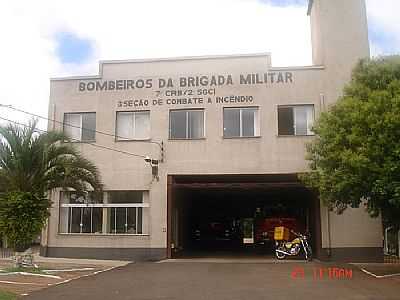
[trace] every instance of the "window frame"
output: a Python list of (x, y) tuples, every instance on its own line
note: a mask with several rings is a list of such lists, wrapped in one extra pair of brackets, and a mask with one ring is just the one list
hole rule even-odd
[[(143, 233), (143, 215), (144, 213), (143, 206), (129, 206), (125, 205), (121, 207), (116, 206), (108, 207), (109, 211), (107, 213), (110, 217), (111, 222), (108, 224), (109, 232), (107, 232), (107, 234), (118, 235), (125, 234), (138, 235), (142, 235)], [(128, 209), (130, 208), (134, 208), (135, 220), (135, 233), (130, 233), (126, 230), (128, 230)], [(118, 218), (117, 209), (120, 208), (124, 209), (124, 217), (125, 225), (124, 223), (125, 232), (117, 232), (118, 228)], [(137, 233), (140, 223), (141, 232), (142, 233)], [(113, 211), (114, 209), (114, 220), (112, 220)], [(111, 228), (111, 226), (114, 222), (114, 228)], [(139, 223), (139, 219), (142, 221)], [(141, 210), (140, 212), (139, 214), (139, 210)], [(140, 214), (140, 218), (139, 217)]]
[[(62, 198), (64, 193), (73, 193), (73, 191), (59, 191), (58, 228), (58, 235), (78, 235), (101, 236), (119, 236), (123, 235), (136, 236), (149, 236), (149, 234), (145, 228), (145, 209), (149, 209), (151, 205), (147, 202), (144, 202), (144, 194), (148, 190), (131, 190), (137, 192), (142, 192), (142, 202), (140, 203), (79, 203), (80, 204), (72, 203), (61, 203)], [(83, 217), (83, 208), (91, 208), (91, 222), (90, 226), (92, 232), (93, 228), (93, 208), (102, 208), (103, 219), (104, 217), (104, 210), (112, 209), (121, 208), (135, 208), (136, 220), (136, 226), (138, 223), (138, 211), (140, 207), (142, 209), (141, 224), (142, 233), (116, 233), (108, 232), (107, 228), (111, 226), (112, 222), (110, 222), (107, 218), (107, 222), (102, 221), (102, 229), (101, 233), (91, 232), (82, 232), (83, 225), (82, 221)], [(72, 208), (80, 208), (80, 232), (70, 232), (72, 227), (69, 223), (69, 219), (72, 218)], [(68, 232), (63, 232), (61, 227), (62, 223), (61, 217), (63, 217), (61, 212), (62, 208), (68, 208), (68, 214), (64, 223), (66, 222)], [(104, 191), (104, 193), (111, 193), (116, 191), (114, 190), (110, 190), (108, 191)], [(104, 225), (106, 226), (104, 229)], [(104, 202), (104, 195), (103, 200)]]
[[(128, 110), (130, 111), (116, 111), (115, 118), (115, 132), (114, 136), (115, 142), (125, 142), (144, 141), (149, 141), (152, 139), (151, 136), (151, 110), (132, 110), (134, 111)], [(149, 116), (149, 136), (146, 138), (136, 138), (131, 139), (129, 138), (125, 139), (121, 139), (118, 137), (122, 137), (117, 134), (118, 132), (118, 113), (133, 113), (133, 114), (137, 113), (141, 113), (142, 112), (148, 112)]]
[[(181, 141), (190, 140), (202, 140), (206, 139), (206, 117), (205, 108), (191, 108), (187, 109), (183, 108), (181, 109), (170, 109), (169, 112), (169, 119), (168, 138), (170, 140), (183, 140)], [(171, 120), (172, 122), (171, 116), (171, 112), (175, 112), (173, 111), (185, 111), (186, 113), (186, 138), (175, 138), (171, 137), (172, 130), (171, 127)], [(203, 136), (199, 138), (190, 138), (188, 137), (189, 129), (189, 120), (188, 115), (189, 111), (201, 111), (203, 114)]]
[[(79, 129), (80, 131), (80, 139), (71, 138), (71, 142), (78, 143), (91, 143), (96, 141), (97, 127), (97, 113), (94, 111), (82, 111), (78, 112), (64, 112), (63, 115), (63, 132), (65, 135), (65, 127), (68, 126), (74, 128), (78, 128), (74, 126), (72, 127), (73, 124), (66, 123), (65, 119), (67, 114), (68, 115), (80, 115), (81, 117)], [(83, 129), (83, 120), (82, 115), (85, 114), (94, 114), (95, 116), (95, 129), (89, 129), (85, 128), (86, 130), (93, 131), (94, 133), (94, 139), (86, 140), (82, 140)], [(68, 125), (65, 124), (70, 124)]]
[[(222, 119), (223, 123), (222, 130), (222, 137), (225, 139), (237, 139), (260, 138), (261, 136), (261, 131), (260, 106), (251, 106), (235, 107), (229, 106), (227, 107), (223, 107), (222, 112)], [(225, 120), (224, 115), (225, 109), (235, 109), (240, 110), (239, 117), (239, 126), (240, 136), (225, 136)], [(252, 136), (244, 136), (243, 133), (243, 121), (242, 116), (243, 112), (242, 111), (248, 109), (255, 109), (256, 111), (256, 116), (254, 122), (254, 135)]]
[[(102, 233), (100, 233), (92, 232), (93, 230), (93, 208), (98, 208), (100, 207), (81, 204), (70, 204), (72, 205), (65, 204), (61, 204), (63, 205), (59, 207), (66, 208), (68, 208), (68, 217), (67, 222), (68, 232), (61, 232), (59, 233), (66, 234), (83, 234), (98, 235)], [(70, 217), (72, 221), (73, 212), (73, 208), (80, 208), (79, 212), (80, 216), (80, 222), (79, 226), (80, 228), (80, 232), (71, 232), (72, 230), (72, 222), (70, 223), (69, 221)], [(83, 209), (86, 208), (90, 208), (90, 224), (91, 232), (85, 232), (83, 232)]]
[[(312, 107), (312, 124), (316, 123), (315, 122), (316, 111), (315, 110), (316, 105), (312, 103), (300, 103), (298, 104), (291, 104), (277, 105), (276, 108), (276, 116), (277, 132), (277, 136), (280, 137), (310, 137), (315, 136), (315, 133), (308, 128), (309, 124), (307, 119), (307, 132), (311, 132), (308, 134), (297, 134), (296, 131), (296, 117), (295, 110), (293, 110), (297, 107)], [(293, 125), (294, 133), (293, 135), (284, 134), (280, 134), (279, 131), (279, 108), (292, 108)]]

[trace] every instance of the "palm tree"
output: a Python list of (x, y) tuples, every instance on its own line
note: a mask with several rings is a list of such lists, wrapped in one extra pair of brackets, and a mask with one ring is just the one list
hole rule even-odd
[(90, 189), (96, 191), (101, 191), (101, 184), (99, 172), (95, 165), (84, 157), (74, 148), (73, 144), (69, 143), (70, 139), (62, 132), (52, 131), (39, 133), (37, 129), (37, 120), (33, 120), (25, 127), (11, 124), (4, 126), (0, 126), (0, 191), (6, 192), (13, 191), (30, 192), (42, 197), (46, 195), (48, 191), (58, 188), (66, 189), (70, 188), (74, 189), (77, 193), (83, 193)]
[(40, 133), (37, 128), (37, 120), (31, 120), (27, 126), (22, 126), (10, 124), (6, 125), (0, 125), (0, 233), (5, 236), (14, 249), (26, 249), (34, 237), (39, 235), (49, 215), (50, 200), (48, 199), (49, 191), (59, 188), (64, 190), (71, 189), (77, 193), (82, 194), (90, 190), (101, 192), (102, 187), (99, 172), (95, 165), (84, 157), (76, 150), (68, 137), (61, 132), (53, 131)]

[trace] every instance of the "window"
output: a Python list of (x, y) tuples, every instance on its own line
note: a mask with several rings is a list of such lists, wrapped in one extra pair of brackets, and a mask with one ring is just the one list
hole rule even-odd
[(150, 139), (150, 111), (138, 111), (136, 112), (117, 112), (117, 123), (116, 130), (117, 140), (123, 140), (146, 139)]
[(61, 194), (60, 221), (61, 232), (72, 233), (102, 233), (103, 212), (101, 207), (97, 207), (94, 205), (104, 202), (100, 194), (96, 196), (91, 193), (85, 196), (78, 196), (77, 194), (69, 192), (64, 192)]
[(223, 121), (224, 123), (223, 134), (225, 138), (240, 137), (252, 137), (259, 136), (259, 127), (258, 108), (254, 107), (248, 108), (224, 108), (223, 113)]
[(74, 140), (79, 141), (95, 141), (96, 121), (96, 113), (66, 113), (64, 116), (64, 133)]
[(314, 120), (314, 105), (298, 105), (294, 106), (278, 106), (278, 135), (313, 135), (312, 128)]
[(199, 139), (204, 138), (204, 110), (170, 110), (170, 139)]
[(108, 208), (108, 216), (110, 217), (109, 228), (108, 232), (115, 234), (142, 234), (143, 232), (142, 226), (143, 216), (143, 207), (141, 207), (142, 203), (143, 205), (142, 192), (130, 191), (117, 191), (109, 193), (109, 202), (116, 206)]
[(143, 223), (145, 218), (144, 209), (149, 207), (148, 203), (143, 203), (143, 195), (147, 192), (137, 191), (112, 191), (104, 193), (104, 195), (94, 195), (92, 192), (85, 196), (78, 196), (72, 192), (62, 192), (60, 200), (60, 210), (59, 231), (62, 233), (77, 233), (100, 234), (144, 234), (145, 232)]

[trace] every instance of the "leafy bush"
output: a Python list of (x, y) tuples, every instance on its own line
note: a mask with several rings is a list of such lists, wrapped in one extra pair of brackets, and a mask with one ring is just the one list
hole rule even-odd
[(32, 242), (40, 233), (49, 215), (49, 210), (51, 203), (48, 199), (34, 195), (33, 193), (27, 192), (10, 192), (0, 196), (0, 233), (6, 237), (9, 244), (12, 248), (19, 252), (26, 250), (30, 246)]

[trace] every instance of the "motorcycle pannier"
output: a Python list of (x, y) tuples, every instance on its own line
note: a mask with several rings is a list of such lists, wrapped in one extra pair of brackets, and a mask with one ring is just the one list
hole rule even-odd
[(275, 227), (274, 232), (274, 239), (277, 240), (289, 240), (290, 233), (288, 228), (281, 226), (279, 227)]

